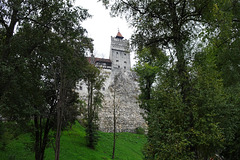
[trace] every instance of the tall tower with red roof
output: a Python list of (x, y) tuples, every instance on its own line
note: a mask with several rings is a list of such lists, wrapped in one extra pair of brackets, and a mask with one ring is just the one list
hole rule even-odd
[(117, 69), (130, 70), (131, 66), (130, 59), (129, 42), (128, 40), (124, 39), (124, 38), (120, 32), (118, 30), (116, 37), (111, 37), (111, 42), (110, 55), (110, 59), (112, 62), (112, 69)]

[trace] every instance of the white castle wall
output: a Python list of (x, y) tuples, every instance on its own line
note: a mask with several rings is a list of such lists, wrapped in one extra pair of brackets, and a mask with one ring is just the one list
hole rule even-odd
[[(116, 116), (117, 132), (134, 132), (137, 127), (141, 127), (146, 128), (146, 125), (144, 120), (141, 114), (143, 114), (143, 110), (139, 108), (139, 104), (138, 103), (137, 98), (139, 94), (139, 89), (138, 84), (136, 80), (137, 79), (136, 74), (133, 73), (135, 72), (127, 71), (122, 69), (120, 70), (112, 70), (111, 74), (107, 82), (108, 87), (105, 93), (103, 106), (105, 106), (99, 110), (99, 126), (100, 130), (107, 132), (113, 132), (113, 105), (114, 97), (113, 99), (114, 91), (110, 88), (116, 87), (115, 97), (116, 109)], [(116, 75), (117, 81), (114, 82), (114, 79)]]

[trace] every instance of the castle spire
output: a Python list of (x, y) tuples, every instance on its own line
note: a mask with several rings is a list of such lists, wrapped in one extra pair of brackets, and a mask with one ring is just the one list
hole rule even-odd
[(116, 38), (123, 39), (124, 38), (120, 32), (118, 28), (118, 32)]

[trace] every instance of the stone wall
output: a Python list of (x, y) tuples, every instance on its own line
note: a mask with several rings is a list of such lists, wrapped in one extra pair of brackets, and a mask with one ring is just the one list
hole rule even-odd
[(137, 78), (135, 73), (134, 75), (134, 72), (122, 70), (112, 70), (110, 79), (110, 84), (108, 85), (108, 89), (104, 97), (104, 101), (103, 105), (104, 107), (99, 110), (99, 124), (100, 130), (107, 132), (113, 132), (113, 103), (114, 99), (113, 97), (114, 91), (113, 89), (115, 86), (116, 90), (115, 96), (116, 108), (116, 116), (117, 132), (134, 132), (137, 127), (146, 127), (146, 125), (143, 118), (141, 114), (143, 114), (143, 110), (140, 109), (138, 103), (137, 98), (139, 94), (139, 89), (138, 84), (136, 80)]
[[(99, 130), (106, 132), (113, 132), (113, 103), (114, 99), (113, 96), (114, 92), (113, 88), (115, 87), (116, 91), (115, 97), (116, 107), (116, 116), (117, 132), (135, 132), (135, 129), (138, 127), (146, 128), (146, 125), (142, 115), (144, 113), (142, 109), (140, 109), (138, 103), (137, 98), (140, 92), (137, 81), (137, 77), (135, 73), (131, 71), (127, 70), (119, 69), (114, 69), (110, 71), (103, 70), (102, 73), (107, 75), (108, 77), (105, 82), (104, 89), (102, 92), (104, 95), (103, 107), (99, 109), (98, 113), (99, 117)], [(80, 90), (79, 93), (80, 97), (84, 97), (87, 93), (86, 90)]]

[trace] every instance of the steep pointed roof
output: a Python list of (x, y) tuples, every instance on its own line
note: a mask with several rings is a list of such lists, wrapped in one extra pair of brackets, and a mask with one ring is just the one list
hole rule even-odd
[(116, 38), (123, 39), (124, 38), (120, 32), (118, 31)]

